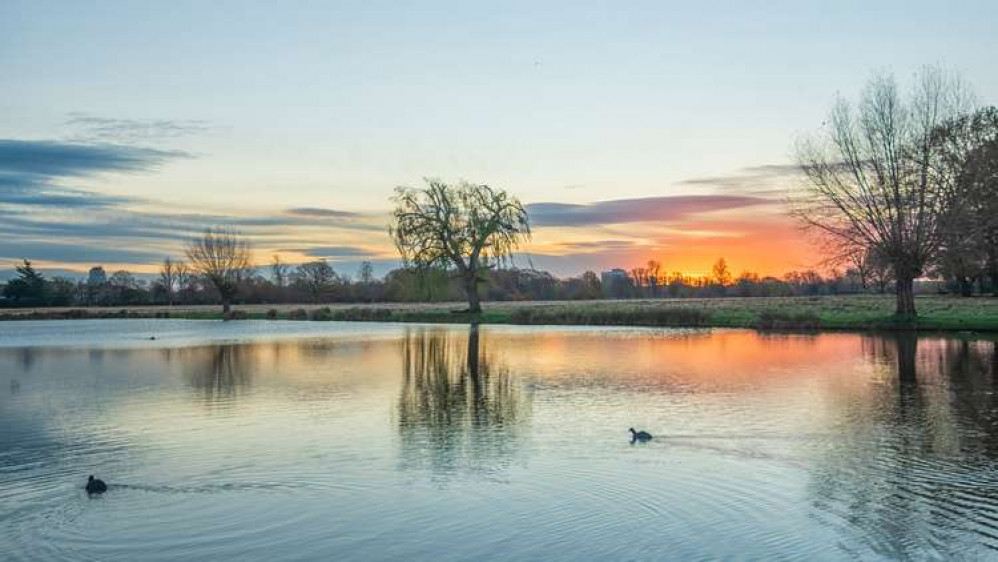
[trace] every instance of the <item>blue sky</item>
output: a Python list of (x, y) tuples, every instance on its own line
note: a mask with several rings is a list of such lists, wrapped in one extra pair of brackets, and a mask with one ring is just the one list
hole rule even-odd
[[(984, 103), (998, 103), (998, 2), (608, 2), (412, 3), (390, 2), (5, 2), (0, 5), (0, 141), (0, 214), (4, 214), (0, 261), (32, 253), (51, 267), (85, 268), (95, 261), (136, 269), (151, 268), (160, 255), (179, 254), (183, 237), (209, 223), (230, 222), (253, 237), (261, 262), (278, 252), (295, 261), (322, 254), (348, 268), (364, 257), (388, 264), (393, 252), (382, 227), (393, 187), (431, 177), (472, 180), (506, 187), (527, 203), (581, 205), (592, 223), (560, 220), (539, 224), (530, 253), (534, 264), (565, 274), (614, 264), (628, 266), (656, 257), (669, 269), (703, 270), (723, 251), (735, 268), (773, 269), (809, 266), (804, 248), (788, 249), (782, 263), (762, 263), (765, 238), (796, 236), (776, 205), (795, 136), (818, 128), (837, 92), (853, 97), (875, 71), (893, 70), (903, 82), (922, 64), (939, 64), (963, 73)], [(620, 209), (647, 209), (649, 204), (664, 214), (622, 220)], [(82, 167), (77, 159), (103, 151), (104, 159)], [(766, 196), (771, 205), (746, 205), (742, 198)], [(326, 214), (301, 214), (300, 209), (326, 209)]]

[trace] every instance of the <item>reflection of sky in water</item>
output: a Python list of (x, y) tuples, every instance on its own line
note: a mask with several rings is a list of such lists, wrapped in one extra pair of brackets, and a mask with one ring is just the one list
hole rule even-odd
[[(197, 559), (476, 559), (493, 553), (519, 559), (707, 557), (810, 558), (987, 557), (998, 544), (998, 502), (995, 374), (998, 363), (993, 342), (846, 334), (762, 335), (747, 331), (407, 326), (264, 322), (109, 322), (25, 323), (17, 346), (9, 345), (13, 323), (4, 324), (0, 356), (0, 543), (12, 558)], [(78, 488), (91, 471), (113, 484), (108, 496), (89, 502)], [(660, 435), (647, 445), (629, 445), (626, 430), (633, 425)], [(61, 329), (71, 331), (71, 347), (54, 347)]]

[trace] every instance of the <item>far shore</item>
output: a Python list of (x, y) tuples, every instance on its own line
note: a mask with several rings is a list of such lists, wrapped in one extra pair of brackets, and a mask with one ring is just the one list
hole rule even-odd
[[(572, 301), (517, 301), (484, 303), (482, 314), (474, 315), (462, 311), (466, 305), (460, 302), (430, 303), (247, 304), (234, 306), (229, 320), (255, 319), (288, 320), (465, 323), (542, 325), (591, 325), (681, 327), (731, 327), (770, 330), (909, 330), (998, 332), (998, 298), (986, 297), (971, 298), (927, 295), (917, 297), (918, 318), (916, 322), (898, 322), (893, 315), (893, 295), (851, 295), (847, 296), (782, 297), (755, 297)], [(95, 307), (1, 309), (0, 320), (127, 318), (224, 319), (219, 305), (176, 305), (170, 306)]]

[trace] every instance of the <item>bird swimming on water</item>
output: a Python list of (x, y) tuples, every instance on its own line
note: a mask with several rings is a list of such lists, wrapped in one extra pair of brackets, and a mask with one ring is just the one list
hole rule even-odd
[(645, 431), (636, 431), (632, 426), (629, 430), (632, 435), (632, 442), (637, 441), (641, 441), (643, 442), (651, 440), (653, 437), (651, 434)]
[(107, 491), (107, 486), (104, 481), (99, 479), (95, 479), (93, 475), (90, 475), (87, 483), (85, 487), (88, 494), (98, 494), (103, 493)]

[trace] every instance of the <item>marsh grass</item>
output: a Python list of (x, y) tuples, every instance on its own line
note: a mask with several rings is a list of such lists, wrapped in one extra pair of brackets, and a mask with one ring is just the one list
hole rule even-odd
[(759, 312), (755, 319), (754, 327), (761, 330), (817, 330), (821, 328), (821, 321), (818, 315), (810, 311), (786, 311), (771, 309), (767, 309)]
[[(920, 317), (914, 322), (898, 320), (894, 315), (894, 299), (888, 295), (771, 298), (664, 299), (654, 300), (523, 302), (485, 302), (483, 313), (476, 315), (461, 311), (463, 306), (457, 303), (409, 304), (239, 305), (240, 319), (452, 323), (585, 325), (752, 328), (766, 330), (804, 330), (827, 329), (860, 330), (926, 330), (998, 332), (998, 298), (979, 297), (921, 296), (916, 299)], [(22, 320), (108, 318), (153, 318), (222, 319), (218, 307), (199, 306), (175, 307), (28, 309), (0, 310), (0, 320)]]
[(711, 315), (702, 308), (688, 307), (661, 308), (653, 307), (637, 307), (604, 305), (602, 306), (581, 306), (577, 307), (555, 306), (549, 307), (539, 306), (513, 310), (509, 315), (509, 322), (515, 324), (528, 324), (532, 325), (545, 324), (636, 326), (698, 327), (709, 326), (711, 322)]

